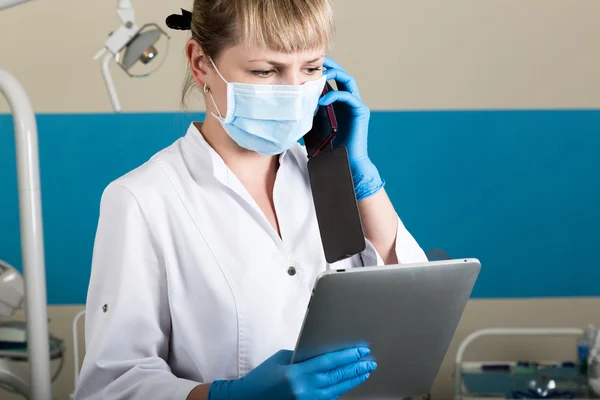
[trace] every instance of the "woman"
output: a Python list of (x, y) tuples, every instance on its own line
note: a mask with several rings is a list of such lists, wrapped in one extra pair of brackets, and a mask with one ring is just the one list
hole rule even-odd
[[(360, 98), (354, 79), (324, 55), (332, 34), (332, 12), (328, 0), (195, 0), (193, 11), (171, 19), (169, 25), (193, 31), (186, 48), (191, 73), (187, 89), (195, 85), (205, 93), (207, 112), (205, 122), (192, 124), (186, 135), (138, 168), (108, 186), (102, 197), (86, 311), (86, 353), (76, 397), (80, 399), (187, 399), (193, 400), (282, 399), (335, 399), (366, 380), (377, 364), (365, 358), (370, 349), (360, 348), (325, 355), (301, 364), (289, 364), (315, 278), (329, 267), (325, 261), (308, 179), (306, 150), (296, 142), (310, 129), (316, 106), (334, 103), (344, 135), (340, 143), (347, 147), (367, 245), (365, 252), (335, 264), (335, 268), (426, 261), (425, 255), (401, 223), (383, 188), (384, 184), (367, 153), (369, 111)], [(339, 90), (318, 99), (326, 79), (337, 80)]]

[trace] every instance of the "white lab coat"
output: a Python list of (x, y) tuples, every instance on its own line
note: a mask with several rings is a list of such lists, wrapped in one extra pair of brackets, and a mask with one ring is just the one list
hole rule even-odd
[[(184, 399), (196, 385), (220, 379), (234, 379), (246, 374), (278, 350), (294, 348), (315, 278), (328, 267), (324, 257), (308, 180), (306, 150), (298, 145), (281, 155), (274, 190), (274, 201), (282, 237), (278, 236), (247, 191), (192, 124), (186, 135), (133, 171), (110, 184), (102, 196), (86, 309), (86, 354), (76, 392), (76, 399)], [(426, 261), (424, 252), (400, 222), (397, 237), (397, 255), (401, 263)], [(349, 268), (366, 265), (382, 265), (382, 260), (369, 242), (364, 253), (335, 264), (335, 268)], [(287, 272), (292, 265), (297, 273), (292, 276)]]

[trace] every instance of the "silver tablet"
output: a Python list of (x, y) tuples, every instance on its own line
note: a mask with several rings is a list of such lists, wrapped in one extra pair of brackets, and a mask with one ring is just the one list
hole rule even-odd
[(369, 357), (377, 361), (378, 367), (371, 375), (368, 381), (345, 395), (343, 399), (396, 399), (421, 395), (430, 392), (438, 372), (480, 271), (480, 262), (474, 258), (380, 267), (369, 267), (325, 272), (317, 279), (293, 357), (292, 363), (301, 362), (329, 352), (341, 350), (361, 345), (368, 345), (372, 351)]

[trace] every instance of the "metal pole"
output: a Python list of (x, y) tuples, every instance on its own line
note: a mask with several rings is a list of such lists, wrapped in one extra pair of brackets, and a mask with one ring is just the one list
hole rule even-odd
[(26, 314), (28, 355), (31, 378), (31, 400), (51, 400), (52, 394), (50, 367), (48, 326), (42, 219), (41, 210), (41, 198), (39, 172), (38, 139), (35, 116), (29, 98), (24, 89), (14, 76), (0, 68), (0, 92), (4, 94), (12, 111), (14, 121), (19, 199), (20, 221), (23, 273), (25, 281), (26, 300), (25, 307)]
[(101, 65), (103, 76), (105, 81), (106, 87), (108, 91), (111, 104), (115, 112), (120, 112), (121, 108), (116, 89), (110, 70), (110, 63), (114, 57), (113, 53), (107, 52), (103, 58)]

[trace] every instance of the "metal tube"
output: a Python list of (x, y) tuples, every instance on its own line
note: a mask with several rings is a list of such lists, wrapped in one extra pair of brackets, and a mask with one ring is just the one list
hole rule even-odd
[(106, 86), (112, 106), (115, 112), (120, 112), (121, 108), (118, 97), (116, 89), (110, 71), (110, 63), (114, 57), (113, 53), (107, 52), (103, 58), (101, 63), (101, 67)]
[(12, 111), (14, 121), (19, 199), (20, 223), (23, 270), (25, 288), (28, 355), (31, 378), (31, 400), (50, 400), (52, 396), (50, 365), (45, 270), (39, 170), (38, 141), (35, 116), (29, 98), (24, 89), (14, 76), (0, 68), (0, 92), (4, 94)]

